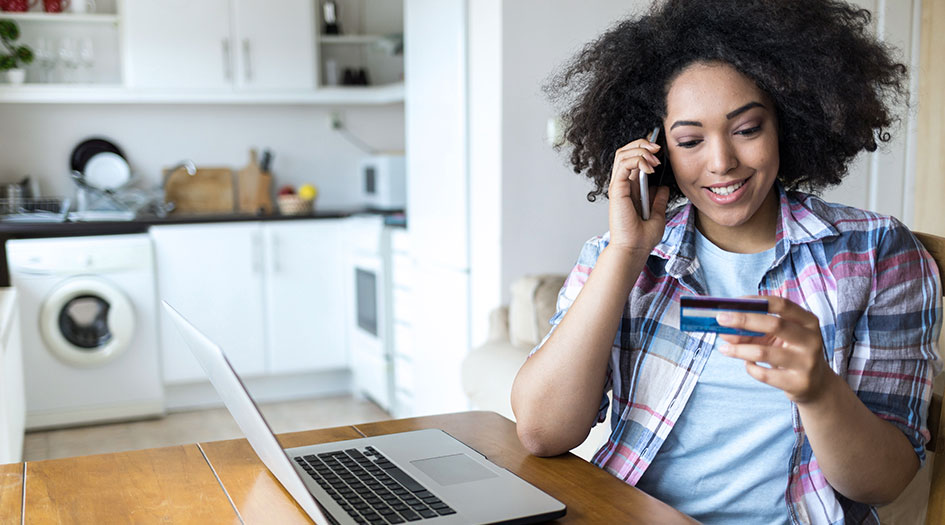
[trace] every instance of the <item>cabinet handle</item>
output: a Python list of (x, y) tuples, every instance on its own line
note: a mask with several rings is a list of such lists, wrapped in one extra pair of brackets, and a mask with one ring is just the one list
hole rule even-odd
[(263, 270), (263, 255), (262, 236), (261, 232), (253, 232), (252, 239), (252, 247), (253, 251), (252, 262), (252, 272), (256, 274), (261, 274)]
[(280, 246), (279, 239), (277, 234), (273, 233), (271, 237), (271, 253), (272, 261), (273, 273), (281, 273), (282, 270), (280, 262)]
[(253, 77), (250, 42), (249, 39), (243, 39), (243, 51), (245, 71), (245, 81), (251, 81)]
[(231, 56), (230, 42), (228, 38), (224, 38), (222, 41), (222, 46), (224, 66), (224, 76), (227, 81), (232, 81), (233, 79), (232, 63)]

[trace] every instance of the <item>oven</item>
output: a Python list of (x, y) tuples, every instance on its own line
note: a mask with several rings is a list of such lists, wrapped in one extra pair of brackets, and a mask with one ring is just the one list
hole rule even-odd
[(350, 244), (348, 281), (353, 301), (349, 308), (350, 358), (355, 393), (369, 398), (385, 410), (389, 410), (391, 406), (393, 383), (393, 364), (391, 348), (391, 302), (389, 282), (390, 270), (390, 234), (381, 217), (374, 215), (349, 219), (349, 234)]

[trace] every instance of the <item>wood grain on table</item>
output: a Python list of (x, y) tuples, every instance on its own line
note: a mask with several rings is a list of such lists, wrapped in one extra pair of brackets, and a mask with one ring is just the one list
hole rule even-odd
[(22, 502), (22, 486), (23, 464), (5, 464), (0, 466), (0, 523), (19, 523), (21, 514)]
[(239, 523), (239, 519), (197, 445), (187, 445), (118, 453), (85, 456), (27, 463), (25, 522), (30, 524), (59, 523), (65, 524), (120, 523)]

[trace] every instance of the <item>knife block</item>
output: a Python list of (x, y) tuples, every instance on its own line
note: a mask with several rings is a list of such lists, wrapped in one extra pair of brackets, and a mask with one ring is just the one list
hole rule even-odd
[(250, 161), (247, 166), (238, 171), (237, 176), (238, 211), (242, 213), (264, 215), (273, 214), (273, 204), (271, 195), (272, 175), (267, 172), (262, 172), (259, 167), (256, 150), (250, 150)]

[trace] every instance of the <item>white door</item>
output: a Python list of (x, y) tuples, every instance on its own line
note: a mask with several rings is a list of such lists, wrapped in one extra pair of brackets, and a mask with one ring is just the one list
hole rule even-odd
[(348, 362), (345, 314), (347, 310), (344, 282), (343, 220), (320, 219), (266, 224), (264, 228), (268, 259), (267, 264), (266, 295), (269, 308), (267, 318), (267, 338), (270, 351), (269, 372), (274, 373), (296, 373), (306, 371), (346, 368)]
[[(239, 374), (248, 377), (265, 373), (265, 343), (263, 335), (265, 307), (262, 286), (264, 263), (262, 227), (256, 222), (242, 223), (158, 226), (150, 228), (150, 233), (154, 241), (158, 282), (158, 299), (167, 301), (202, 332), (221, 347)], [(165, 383), (176, 383), (202, 380), (206, 376), (161, 308), (161, 344)]]
[(315, 24), (314, 3), (310, 0), (234, 0), (234, 23), (239, 59), (236, 65), (238, 87), (251, 90), (277, 90), (312, 89), (315, 85)]
[(157, 89), (206, 89), (219, 90), (232, 88), (235, 76), (234, 67), (234, 54), (237, 50), (230, 34), (229, 0), (133, 0), (124, 3), (123, 24), (129, 86), (134, 88)]

